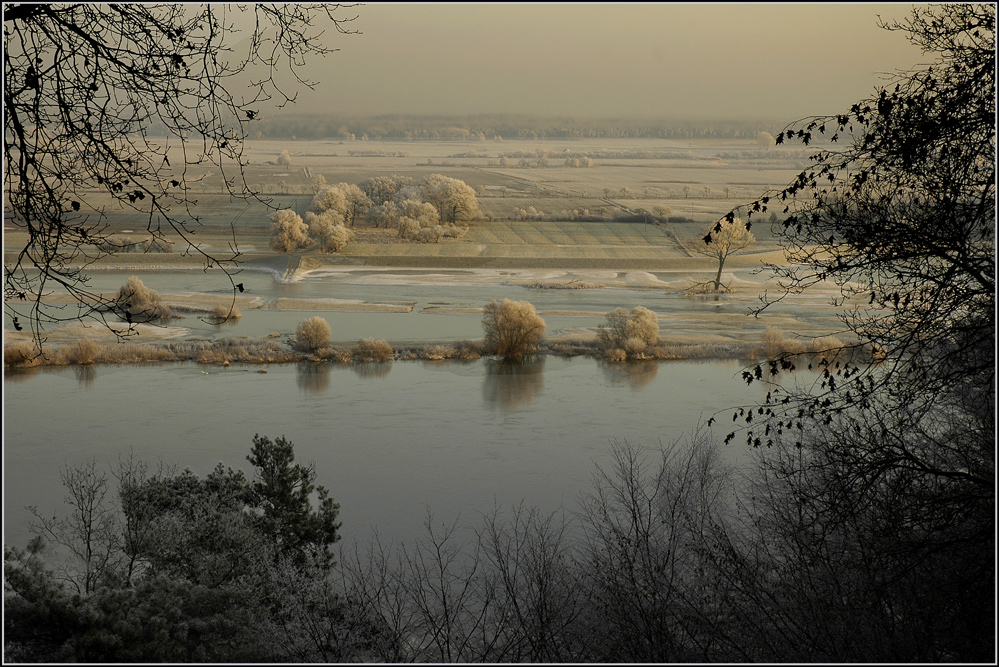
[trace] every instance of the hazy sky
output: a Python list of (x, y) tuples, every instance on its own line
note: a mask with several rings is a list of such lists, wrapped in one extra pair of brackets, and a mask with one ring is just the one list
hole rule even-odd
[(322, 82), (316, 91), (304, 93), (291, 113), (324, 111), (347, 114), (415, 113), (522, 113), (584, 117), (633, 116), (795, 119), (807, 115), (838, 112), (871, 93), (881, 74), (908, 68), (927, 59), (899, 33), (877, 28), (879, 14), (885, 20), (905, 18), (912, 4), (613, 4), (605, 3), (557, 4), (375, 3), (344, 10), (359, 17), (350, 25), (363, 34), (336, 37), (332, 42), (342, 50), (330, 56), (313, 75)]

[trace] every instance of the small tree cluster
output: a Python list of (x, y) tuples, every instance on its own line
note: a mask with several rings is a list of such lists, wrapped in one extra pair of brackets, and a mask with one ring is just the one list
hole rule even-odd
[(461, 238), (467, 231), (467, 225), (461, 224), (478, 216), (478, 206), (475, 191), (462, 181), (438, 174), (432, 174), (419, 183), (414, 183), (412, 179), (395, 177), (376, 177), (362, 182), (360, 187), (371, 199), (372, 205), (367, 213), (367, 220), (376, 227), (396, 227), (401, 238), (424, 242), (439, 242), (446, 238)]
[(371, 207), (371, 201), (366, 193), (357, 185), (342, 182), (332, 186), (326, 185), (325, 177), (320, 174), (313, 181), (314, 196), (304, 221), (297, 213), (288, 209), (278, 211), (270, 217), (274, 224), (272, 230), (272, 247), (281, 252), (289, 252), (312, 243), (317, 245), (320, 252), (337, 253), (354, 239), (352, 228), (357, 220), (363, 217)]
[(485, 347), (488, 352), (507, 359), (519, 359), (535, 350), (542, 339), (546, 326), (545, 322), (537, 313), (534, 306), (527, 301), (514, 301), (504, 298), (501, 302), (493, 301), (484, 308), (484, 314), (482, 322), (485, 333)]
[(362, 181), (359, 185), (360, 189), (368, 196), (373, 206), (378, 206), (393, 201), (397, 192), (401, 189), (407, 187), (412, 186), (414, 182), (412, 178), (396, 176), (389, 177), (383, 176), (376, 176)]
[(534, 206), (530, 206), (526, 209), (522, 208), (515, 209), (515, 214), (519, 220), (540, 220), (545, 218), (545, 212), (537, 210)]

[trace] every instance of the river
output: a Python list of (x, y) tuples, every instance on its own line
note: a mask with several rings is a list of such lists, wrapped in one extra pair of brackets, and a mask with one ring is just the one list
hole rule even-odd
[[(63, 512), (59, 470), (93, 458), (106, 470), (128, 451), (155, 466), (159, 461), (206, 474), (219, 462), (251, 472), (247, 459), (254, 433), (293, 440), (298, 461), (315, 461), (318, 480), (340, 504), (343, 536), (365, 540), (375, 528), (384, 539), (408, 541), (419, 535), (428, 507), (440, 521), (477, 522), (478, 513), (521, 502), (549, 511), (574, 508), (580, 494), (590, 489), (595, 466), (607, 462), (611, 444), (617, 440), (652, 447), (683, 435), (711, 415), (720, 413), (712, 433), (720, 443), (731, 421), (729, 407), (759, 402), (766, 389), (744, 384), (738, 362), (646, 362), (613, 366), (590, 358), (565, 359), (551, 356), (516, 367), (489, 358), (470, 362), (402, 362), (363, 366), (295, 365), (209, 367), (191, 363), (63, 368), (6, 375), (4, 406), (4, 544), (23, 546), (28, 538), (26, 505), (35, 505), (46, 515)], [(744, 443), (725, 446), (724, 457), (733, 464), (747, 459)]]

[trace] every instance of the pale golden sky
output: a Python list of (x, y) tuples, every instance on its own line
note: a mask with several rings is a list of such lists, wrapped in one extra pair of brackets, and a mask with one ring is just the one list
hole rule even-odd
[(364, 34), (334, 37), (340, 52), (329, 57), (314, 75), (321, 83), (317, 91), (305, 94), (290, 112), (328, 111), (347, 114), (412, 113), (522, 113), (587, 117), (627, 116), (797, 119), (802, 116), (843, 111), (854, 101), (871, 94), (881, 75), (928, 60), (899, 33), (877, 28), (879, 14), (885, 20), (905, 18), (913, 4), (618, 4), (596, 3), (566, 4), (411, 4), (373, 3), (344, 10), (359, 17), (350, 25)]

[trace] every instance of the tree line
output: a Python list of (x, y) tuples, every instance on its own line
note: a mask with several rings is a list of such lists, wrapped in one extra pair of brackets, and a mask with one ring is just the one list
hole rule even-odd
[(755, 139), (760, 131), (773, 131), (777, 123), (739, 120), (726, 121), (680, 120), (667, 118), (631, 119), (552, 118), (523, 115), (420, 116), (414, 115), (382, 115), (351, 117), (328, 115), (280, 114), (261, 120), (255, 127), (254, 138), (263, 139), (401, 140), (476, 141), (499, 139), (580, 139), (603, 138), (693, 139), (716, 138)]

